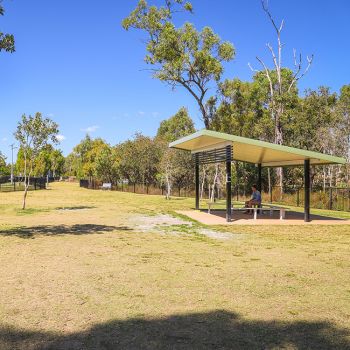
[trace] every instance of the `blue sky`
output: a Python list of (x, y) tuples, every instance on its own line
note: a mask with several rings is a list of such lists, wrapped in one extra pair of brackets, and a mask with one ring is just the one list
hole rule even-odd
[[(9, 145), (14, 141), (12, 134), (22, 113), (31, 114), (40, 111), (60, 124), (60, 134), (65, 137), (60, 146), (66, 155), (89, 131), (92, 137), (102, 137), (113, 145), (130, 137), (137, 131), (154, 136), (160, 121), (172, 115), (182, 106), (187, 106), (198, 129), (203, 127), (197, 107), (192, 98), (183, 90), (172, 91), (169, 87), (151, 78), (143, 61), (145, 51), (141, 32), (125, 32), (119, 23), (135, 6), (138, 0), (102, 0), (98, 1), (74, 0), (4, 0), (5, 16), (0, 19), (0, 30), (15, 34), (17, 51), (13, 54), (0, 53), (0, 149), (5, 155), (10, 156)], [(316, 56), (311, 70), (299, 85), (301, 91), (307, 88), (316, 88), (321, 85), (330, 86), (333, 91), (338, 91), (341, 86), (350, 83), (350, 28), (348, 24), (350, 13), (350, 2), (346, 0), (323, 1), (317, 0), (306, 0), (284, 1), (270, 0), (271, 11), (278, 20), (284, 18), (286, 23), (283, 36), (284, 46), (284, 64), (290, 65), (294, 47), (305, 55), (312, 53)], [(265, 45), (268, 41), (274, 44), (275, 37), (270, 24), (261, 9), (260, 0), (193, 0), (195, 14), (185, 17), (199, 28), (209, 24), (224, 40), (232, 41), (237, 51), (236, 60), (226, 65), (225, 77), (231, 78), (236, 77), (249, 80), (252, 74), (247, 65), (248, 61), (256, 66), (255, 55), (270, 59)]]

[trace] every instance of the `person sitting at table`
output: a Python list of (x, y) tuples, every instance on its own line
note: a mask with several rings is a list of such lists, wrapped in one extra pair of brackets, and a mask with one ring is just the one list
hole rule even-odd
[[(257, 187), (258, 186), (254, 185), (252, 187), (252, 196), (250, 200), (245, 202), (245, 208), (251, 208), (257, 206), (259, 207), (260, 206), (262, 201), (261, 194), (257, 189)], [(246, 213), (250, 213), (250, 210), (248, 209), (244, 212)]]

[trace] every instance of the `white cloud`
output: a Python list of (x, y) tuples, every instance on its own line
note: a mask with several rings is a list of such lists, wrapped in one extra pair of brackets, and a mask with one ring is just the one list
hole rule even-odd
[(140, 110), (139, 109), (138, 113), (141, 117), (142, 116), (146, 113), (144, 111)]
[(50, 118), (54, 117), (54, 114), (52, 113), (50, 113), (46, 115)]
[(157, 117), (158, 117), (160, 113), (158, 112), (152, 112), (152, 116), (156, 118)]
[(66, 138), (64, 135), (60, 134), (57, 135), (57, 140), (60, 142), (64, 141)]
[(2, 142), (6, 143), (8, 140), (6, 137), (3, 137), (2, 140)]
[(92, 125), (94, 126), (90, 126), (84, 129), (81, 129), (81, 131), (83, 131), (87, 133), (91, 133), (97, 131), (95, 130), (99, 129), (99, 126), (97, 125)]

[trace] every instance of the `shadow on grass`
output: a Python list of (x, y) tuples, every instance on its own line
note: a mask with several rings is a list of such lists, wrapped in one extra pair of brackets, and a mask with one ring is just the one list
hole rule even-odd
[[(286, 219), (292, 223), (293, 220), (304, 221), (304, 213), (300, 212), (292, 211), (286, 211), (285, 221)], [(331, 220), (332, 221), (346, 221), (346, 218), (332, 217), (324, 215), (311, 214), (310, 217), (311, 221), (316, 220), (327, 221)], [(242, 211), (238, 212), (233, 210), (232, 218), (233, 216), (233, 221), (238, 220), (253, 220), (253, 213), (247, 214)], [(269, 214), (269, 209), (265, 209), (263, 215), (259, 214), (257, 218), (260, 220), (272, 219), (279, 223), (279, 212), (276, 210), (271, 218)], [(226, 218), (226, 210), (218, 208), (211, 209), (211, 214), (222, 218)], [(208, 209), (203, 209), (203, 208), (199, 210), (204, 213), (208, 213)], [(193, 207), (192, 210), (196, 210)]]
[(65, 211), (63, 210), (72, 211), (76, 210), (93, 209), (97, 207), (93, 206), (69, 206), (67, 207), (57, 207), (56, 210), (61, 210)]
[(279, 348), (302, 349), (350, 349), (349, 331), (337, 327), (327, 322), (310, 322), (302, 321), (290, 322), (245, 320), (237, 314), (225, 311), (216, 311), (212, 312), (180, 315), (171, 316), (161, 319), (142, 319), (116, 320), (106, 323), (96, 325), (85, 331), (66, 335), (32, 331), (24, 331), (13, 328), (0, 328), (0, 349), (6, 349), (143, 349), (275, 349)]
[(69, 234), (74, 235), (80, 235), (100, 233), (116, 231), (130, 231), (133, 229), (126, 226), (112, 226), (92, 224), (76, 224), (74, 225), (44, 225), (28, 227), (18, 227), (7, 229), (0, 230), (0, 235), (8, 236), (12, 236), (14, 235), (23, 238), (29, 238), (33, 237), (37, 235), (65, 235)]

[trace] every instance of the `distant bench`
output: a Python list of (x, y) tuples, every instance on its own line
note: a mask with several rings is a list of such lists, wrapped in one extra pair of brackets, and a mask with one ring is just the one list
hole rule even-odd
[(102, 190), (111, 190), (112, 188), (112, 184), (110, 183), (103, 183), (101, 187)]
[[(283, 207), (278, 206), (270, 204), (262, 204), (261, 206), (257, 207), (241, 208), (243, 207), (237, 208), (236, 208), (232, 206), (232, 211), (245, 211), (249, 210), (253, 211), (254, 217), (254, 221), (255, 219), (256, 221), (258, 212), (262, 214), (263, 214), (264, 211), (269, 211), (270, 217), (272, 217), (274, 211), (278, 211), (279, 213), (280, 220), (284, 220), (286, 212), (289, 208)], [(210, 215), (212, 205), (216, 203), (214, 202), (209, 201), (211, 202), (207, 202), (208, 206), (208, 212)]]

